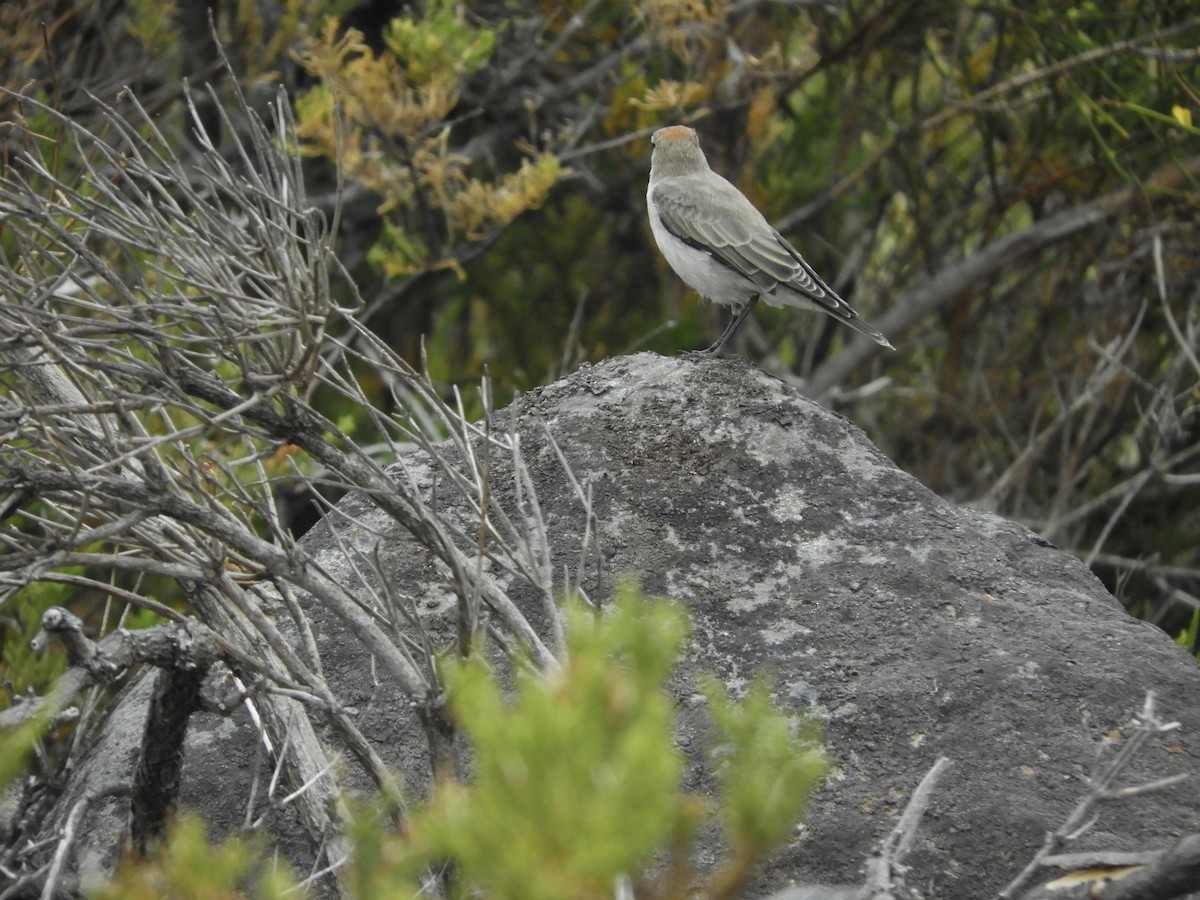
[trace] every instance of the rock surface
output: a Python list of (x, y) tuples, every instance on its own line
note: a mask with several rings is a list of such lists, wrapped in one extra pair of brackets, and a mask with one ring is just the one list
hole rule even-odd
[[(952, 760), (918, 834), (908, 883), (932, 898), (989, 898), (1008, 882), (1086, 792), (1086, 776), (1111, 753), (1150, 689), (1164, 715), (1183, 727), (1153, 743), (1126, 776), (1141, 781), (1200, 769), (1200, 669), (1157, 628), (1130, 618), (1083, 565), (1014, 523), (949, 504), (897, 469), (856, 427), (743, 361), (638, 355), (593, 365), (519, 399), (497, 417), (497, 427), (519, 431), (556, 553), (556, 571), (578, 569), (585, 515), (545, 435), (552, 434), (579, 480), (592, 488), (601, 556), (584, 566), (583, 588), (593, 597), (604, 596), (619, 573), (637, 574), (647, 592), (669, 595), (692, 611), (693, 636), (677, 679), (681, 746), (698, 756), (704, 741), (692, 678), (712, 671), (736, 694), (763, 670), (775, 675), (778, 703), (821, 717), (833, 773), (810, 807), (807, 825), (761, 874), (755, 896), (798, 883), (856, 883), (865, 860), (892, 826), (915, 786), (938, 756)], [(361, 647), (338, 623), (313, 615), (328, 679), (358, 711), (361, 729), (415, 787), (426, 777), (425, 741), (404, 699), (386, 684), (377, 685)], [(208, 718), (194, 725), (185, 771), (184, 803), (205, 810), (217, 829), (240, 825), (248, 771), (254, 758), (252, 732)], [(1157, 850), (1194, 825), (1200, 789), (1194, 777), (1179, 788), (1110, 806), (1076, 849)], [(385, 567), (434, 619), (452, 601), (434, 565), (361, 497), (350, 496), (341, 507), (360, 522), (348, 539), (370, 547), (372, 524), (384, 530)], [(325, 565), (355, 578), (324, 525), (305, 538), (306, 547)], [(509, 482), (498, 468), (497, 490)]]

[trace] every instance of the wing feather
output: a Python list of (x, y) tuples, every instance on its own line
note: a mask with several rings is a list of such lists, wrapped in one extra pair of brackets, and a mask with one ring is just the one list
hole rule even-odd
[(723, 179), (713, 182), (711, 173), (701, 183), (685, 175), (658, 183), (651, 191), (662, 222), (667, 230), (692, 247), (705, 251), (719, 262), (745, 276), (764, 292), (771, 293), (782, 284), (826, 307), (830, 292), (790, 244), (770, 226), (758, 210), (731, 184)]

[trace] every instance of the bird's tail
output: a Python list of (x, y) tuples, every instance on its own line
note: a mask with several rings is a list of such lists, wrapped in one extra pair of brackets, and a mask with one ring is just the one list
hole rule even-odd
[(896, 349), (883, 334), (861, 318), (856, 311), (831, 288), (784, 238), (776, 232), (776, 238), (799, 266), (799, 270), (790, 283), (779, 285), (776, 289), (763, 294), (762, 299), (770, 305), (784, 305), (810, 308), (825, 313), (869, 337), (881, 346), (894, 350)]
[(822, 282), (820, 289), (804, 292), (779, 290), (769, 295), (764, 295), (763, 299), (771, 305), (784, 305), (806, 307), (823, 313), (869, 337), (881, 346), (894, 350), (896, 349), (883, 334), (860, 317), (855, 310)]
[(863, 334), (869, 337), (878, 344), (892, 350), (896, 349), (882, 333), (861, 318), (848, 306), (843, 303), (841, 309), (829, 313), (836, 318)]

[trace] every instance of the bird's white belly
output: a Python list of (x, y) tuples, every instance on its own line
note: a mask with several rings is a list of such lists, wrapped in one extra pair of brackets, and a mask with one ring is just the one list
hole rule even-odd
[(732, 307), (740, 307), (759, 291), (747, 278), (714, 260), (711, 255), (688, 245), (670, 233), (661, 223), (658, 216), (652, 212), (650, 216), (652, 232), (659, 248), (671, 267), (682, 280), (706, 299)]

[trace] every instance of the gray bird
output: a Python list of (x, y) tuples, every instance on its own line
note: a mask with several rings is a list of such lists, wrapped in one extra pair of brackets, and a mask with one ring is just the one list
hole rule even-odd
[(819, 277), (794, 248), (732, 183), (711, 170), (694, 129), (676, 125), (657, 130), (652, 137), (653, 153), (646, 201), (655, 242), (674, 271), (704, 298), (734, 308), (734, 318), (716, 342), (702, 353), (720, 357), (727, 343), (760, 299), (775, 307), (789, 306), (823, 311), (869, 337), (884, 347), (895, 349), (881, 333), (867, 323)]

